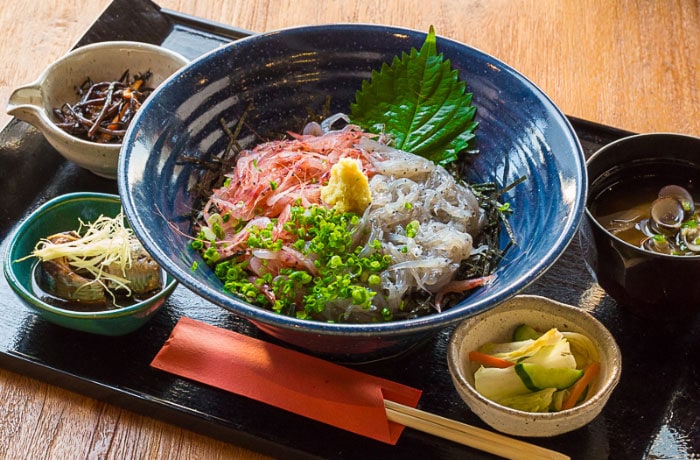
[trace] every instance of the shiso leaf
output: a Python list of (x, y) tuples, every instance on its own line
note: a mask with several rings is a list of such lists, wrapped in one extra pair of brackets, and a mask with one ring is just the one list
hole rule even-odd
[(393, 147), (422, 156), (444, 166), (456, 160), (460, 152), (464, 151), (473, 138), (477, 123), (474, 119), (476, 107), (472, 105), (472, 94), (467, 92), (465, 83), (459, 80), (458, 71), (452, 69), (450, 60), (437, 53), (436, 36), (432, 26), (419, 52), (414, 48), (393, 59), (391, 65), (384, 63), (379, 71), (373, 70), (370, 79), (362, 82), (361, 89), (356, 92), (355, 101), (350, 105), (352, 122), (371, 132), (388, 134), (393, 137)]

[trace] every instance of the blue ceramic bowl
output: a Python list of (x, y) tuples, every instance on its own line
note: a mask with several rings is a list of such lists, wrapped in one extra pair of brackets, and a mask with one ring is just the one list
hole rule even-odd
[[(476, 182), (493, 181), (506, 185), (525, 175), (526, 179), (505, 196), (515, 211), (510, 221), (517, 243), (498, 267), (494, 283), (475, 291), (453, 307), (441, 313), (412, 320), (381, 324), (330, 324), (298, 320), (255, 307), (222, 291), (222, 283), (204, 265), (198, 254), (189, 248), (190, 217), (196, 200), (195, 188), (201, 181), (202, 168), (182, 158), (199, 159), (224, 151), (229, 141), (220, 121), (234, 127), (250, 102), (254, 105), (245, 119), (246, 126), (263, 135), (301, 129), (309, 109), (318, 111), (330, 95), (331, 113), (347, 112), (362, 81), (399, 53), (422, 46), (426, 34), (406, 29), (367, 25), (330, 25), (294, 28), (253, 36), (214, 50), (177, 72), (152, 95), (132, 124), (125, 139), (118, 170), (118, 184), (128, 219), (154, 258), (188, 288), (216, 304), (246, 318), (271, 335), (312, 352), (345, 359), (362, 359), (399, 353), (450, 324), (489, 309), (518, 293), (545, 272), (561, 255), (576, 232), (584, 207), (587, 183), (584, 157), (576, 135), (566, 118), (545, 94), (513, 69), (490, 56), (455, 41), (438, 38), (437, 47), (451, 62), (472, 93), (479, 124), (476, 147), (481, 151), (467, 178)], [(196, 261), (201, 268), (191, 270)]]
[(79, 312), (56, 307), (42, 300), (36, 295), (32, 286), (33, 269), (37, 261), (33, 258), (17, 261), (30, 254), (39, 240), (53, 234), (76, 229), (79, 219), (88, 222), (95, 221), (100, 215), (115, 216), (121, 211), (120, 198), (115, 195), (95, 193), (70, 193), (55, 198), (42, 205), (17, 227), (10, 240), (4, 259), (4, 273), (10, 285), (20, 298), (41, 317), (48, 321), (71, 329), (108, 336), (118, 336), (127, 334), (141, 327), (155, 314), (175, 288), (178, 282), (168, 274), (164, 289), (145, 301), (126, 307), (112, 310), (93, 312)]

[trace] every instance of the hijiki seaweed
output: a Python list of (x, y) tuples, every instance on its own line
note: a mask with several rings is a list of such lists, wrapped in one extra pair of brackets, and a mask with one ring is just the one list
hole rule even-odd
[(134, 75), (130, 82), (130, 73), (128, 69), (115, 81), (95, 82), (88, 77), (76, 90), (81, 99), (74, 104), (66, 102), (59, 108), (54, 108), (53, 113), (57, 120), (56, 125), (65, 131), (84, 140), (100, 143), (120, 143), (129, 124), (140, 107), (154, 89), (145, 85), (152, 76), (150, 71)]

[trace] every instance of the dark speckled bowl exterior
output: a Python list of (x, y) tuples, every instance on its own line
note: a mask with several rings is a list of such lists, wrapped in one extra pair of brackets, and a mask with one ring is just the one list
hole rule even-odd
[[(308, 108), (318, 112), (330, 95), (331, 113), (347, 112), (362, 81), (399, 53), (422, 46), (426, 33), (397, 28), (358, 24), (299, 27), (252, 36), (213, 51), (188, 65), (165, 82), (140, 110), (126, 137), (118, 169), (118, 183), (127, 217), (151, 254), (184, 285), (212, 302), (252, 321), (262, 330), (282, 340), (315, 353), (341, 359), (361, 360), (398, 354), (449, 325), (489, 309), (518, 293), (545, 272), (561, 255), (577, 231), (583, 211), (587, 187), (585, 163), (581, 147), (567, 119), (545, 94), (513, 69), (484, 53), (457, 42), (438, 37), (437, 48), (452, 64), (473, 94), (479, 124), (476, 147), (481, 151), (467, 177), (476, 182), (495, 180), (502, 184), (511, 183), (523, 175), (527, 178), (505, 196), (515, 211), (510, 220), (517, 242), (497, 269), (495, 282), (475, 291), (453, 307), (441, 313), (412, 320), (380, 324), (331, 324), (298, 320), (256, 307), (223, 292), (221, 283), (188, 245), (189, 219), (196, 198), (192, 190), (200, 180), (201, 168), (181, 160), (184, 155), (199, 158), (224, 151), (229, 140), (220, 123), (222, 119), (232, 129), (250, 102), (253, 107), (244, 121), (260, 135), (301, 130)], [(251, 137), (245, 128), (240, 137), (245, 141)], [(192, 271), (193, 262), (198, 262), (201, 268)]]

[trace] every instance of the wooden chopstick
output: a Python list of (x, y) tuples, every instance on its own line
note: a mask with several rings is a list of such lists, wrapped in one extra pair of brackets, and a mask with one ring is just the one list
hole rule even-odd
[(509, 459), (553, 459), (558, 460), (569, 459), (569, 456), (500, 434), (472, 426), (388, 400), (384, 400), (387, 415), (389, 420), (417, 430)]

